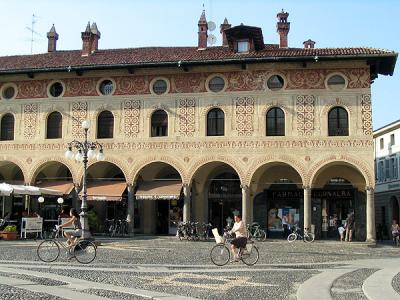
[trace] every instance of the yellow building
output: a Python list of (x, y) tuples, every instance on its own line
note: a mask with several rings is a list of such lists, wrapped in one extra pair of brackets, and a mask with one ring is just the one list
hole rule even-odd
[[(355, 238), (361, 240), (375, 240), (374, 199), (374, 159), (371, 114), (371, 84), (378, 75), (392, 75), (398, 53), (381, 49), (363, 48), (315, 48), (312, 40), (305, 41), (303, 48), (288, 48), (288, 13), (278, 12), (277, 32), (280, 38), (280, 44), (265, 44), (261, 28), (242, 25), (232, 27), (226, 19), (221, 26), (223, 46), (207, 47), (207, 23), (204, 11), (198, 23), (198, 47), (160, 47), (102, 50), (97, 46), (101, 35), (95, 23), (82, 32), (82, 50), (60, 51), (56, 46), (58, 35), (53, 25), (48, 34), (48, 52), (43, 54), (0, 57), (0, 180), (9, 183), (17, 182), (56, 189), (64, 193), (65, 205), (80, 207), (77, 195), (82, 185), (83, 163), (69, 160), (64, 155), (70, 141), (84, 139), (81, 121), (90, 120), (89, 139), (103, 144), (105, 161), (90, 160), (88, 170), (88, 186), (89, 202), (96, 212), (99, 221), (95, 230), (102, 231), (106, 219), (129, 217), (136, 233), (173, 233), (173, 220), (179, 219), (211, 222), (217, 227), (225, 226), (227, 217), (239, 210), (247, 224), (255, 220), (268, 229), (270, 236), (281, 236), (288, 227), (295, 225), (312, 229), (321, 238), (335, 237), (339, 223), (343, 223), (349, 213), (355, 213)], [(35, 196), (31, 196), (31, 209), (40, 209), (47, 219), (54, 219), (57, 203), (54, 198), (46, 195), (44, 207), (38, 207)], [(21, 211), (29, 202), (15, 196), (2, 198), (2, 213)]]

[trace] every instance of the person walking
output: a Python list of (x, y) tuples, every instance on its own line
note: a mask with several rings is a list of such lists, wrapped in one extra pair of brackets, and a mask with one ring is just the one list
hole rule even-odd
[(346, 222), (346, 230), (345, 241), (351, 242), (352, 240), (353, 233), (355, 220), (354, 218), (354, 214), (353, 212), (349, 214), (347, 219)]
[(399, 241), (400, 229), (399, 225), (396, 220), (394, 220), (392, 221), (391, 230), (392, 236), (394, 244), (394, 246), (398, 246), (399, 245)]

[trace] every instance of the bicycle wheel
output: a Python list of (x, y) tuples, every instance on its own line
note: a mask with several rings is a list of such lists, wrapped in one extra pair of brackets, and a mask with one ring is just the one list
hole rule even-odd
[(266, 239), (266, 235), (265, 231), (261, 230), (259, 230), (255, 232), (253, 236), (255, 240), (256, 239), (258, 241), (262, 241)]
[(253, 244), (248, 244), (242, 251), (241, 259), (246, 265), (251, 266), (257, 263), (259, 259), (259, 252), (257, 247)]
[(311, 233), (306, 233), (304, 236), (304, 242), (308, 242), (309, 243), (313, 242), (315, 238), (314, 234), (310, 232)]
[(78, 242), (78, 243), (74, 248), (73, 254), (77, 261), (83, 264), (87, 264), (93, 261), (96, 257), (96, 246), (90, 241), (86, 240), (82, 240)]
[(37, 249), (37, 255), (40, 260), (44, 262), (51, 262), (56, 261), (60, 254), (60, 249), (58, 244), (53, 240), (43, 240), (39, 245)]
[(228, 263), (228, 262), (230, 258), (230, 252), (228, 248), (228, 247), (223, 244), (217, 244), (211, 249), (210, 254), (211, 261), (216, 265), (219, 266), (223, 266)]
[(296, 241), (297, 237), (297, 234), (293, 233), (291, 233), (287, 238), (288, 242), (290, 243)]

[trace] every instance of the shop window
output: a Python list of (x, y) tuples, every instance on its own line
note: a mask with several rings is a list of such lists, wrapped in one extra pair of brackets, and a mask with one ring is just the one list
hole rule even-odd
[(167, 113), (163, 110), (157, 110), (152, 114), (151, 121), (151, 137), (157, 137), (168, 136), (168, 117)]
[(328, 116), (328, 135), (331, 136), (348, 136), (349, 134), (348, 121), (348, 114), (346, 110), (344, 108), (340, 107), (334, 107), (329, 111)]
[(209, 111), (207, 115), (207, 136), (224, 136), (224, 113), (221, 109), (217, 108), (214, 108)]
[(104, 111), (99, 114), (97, 122), (97, 138), (113, 138), (114, 120), (113, 114), (109, 111)]
[(3, 116), (1, 120), (1, 134), (0, 139), (1, 141), (14, 140), (14, 124), (15, 126), (14, 116), (11, 114), (7, 114)]
[(222, 91), (225, 87), (225, 82), (223, 78), (219, 76), (216, 76), (210, 79), (208, 84), (209, 90), (216, 93)]
[(275, 91), (281, 90), (283, 88), (284, 84), (284, 79), (279, 75), (274, 75), (270, 77), (269, 78), (267, 82), (267, 86), (270, 90)]
[(46, 138), (49, 139), (53, 139), (62, 138), (62, 115), (58, 112), (53, 112), (48, 116), (47, 123), (47, 129)]
[(50, 95), (53, 97), (60, 97), (62, 94), (64, 89), (62, 83), (59, 82), (55, 82), (50, 86), (49, 91)]
[(285, 134), (285, 116), (283, 110), (279, 108), (276, 107), (269, 110), (266, 115), (266, 136), (284, 136)]

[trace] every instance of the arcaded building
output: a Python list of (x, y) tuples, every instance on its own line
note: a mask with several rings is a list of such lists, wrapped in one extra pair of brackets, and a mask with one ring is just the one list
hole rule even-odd
[[(261, 28), (245, 25), (231, 26), (226, 19), (220, 27), (223, 43), (218, 46), (207, 46), (208, 25), (204, 11), (192, 33), (198, 28), (198, 45), (186, 47), (157, 47), (102, 50), (99, 46), (100, 32), (94, 22), (81, 33), (82, 49), (67, 52), (56, 48), (58, 37), (54, 25), (48, 33), (48, 52), (41, 54), (0, 57), (0, 181), (46, 187), (63, 191), (64, 205), (80, 207), (79, 195), (82, 184), (83, 162), (68, 160), (64, 155), (69, 142), (85, 138), (80, 122), (90, 119), (89, 139), (103, 144), (105, 161), (90, 160), (88, 168), (88, 186), (89, 204), (97, 215), (96, 231), (104, 231), (106, 219), (129, 219), (131, 232), (150, 234), (172, 234), (175, 220), (209, 222), (221, 229), (234, 213), (241, 212), (246, 223), (259, 222), (272, 238), (283, 236), (288, 227), (296, 226), (313, 229), (318, 238), (335, 238), (338, 224), (343, 223), (349, 213), (355, 213), (355, 239), (362, 240), (375, 240), (374, 173), (374, 149), (371, 113), (371, 85), (378, 75), (392, 75), (398, 53), (387, 50), (360, 47), (354, 48), (316, 48), (314, 41), (308, 40), (300, 47), (289, 47), (288, 37), (290, 26), (287, 12), (277, 13), (276, 40), (265, 40)], [(40, 210), (45, 219), (54, 219), (59, 208), (55, 198), (46, 195), (44, 204), (38, 207), (34, 197), (14, 196), (2, 197), (2, 213), (20, 211), (28, 205)]]

